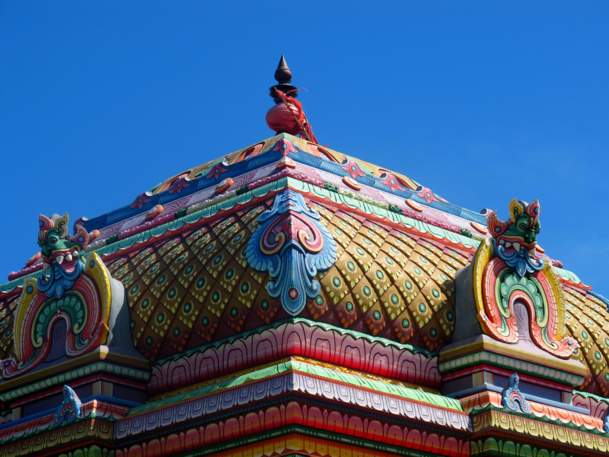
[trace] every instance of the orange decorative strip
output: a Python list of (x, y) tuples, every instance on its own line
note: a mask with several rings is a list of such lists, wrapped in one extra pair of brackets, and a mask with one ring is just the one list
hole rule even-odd
[(234, 182), (232, 178), (225, 178), (216, 188), (214, 192), (219, 193), (223, 192), (229, 188), (233, 183)]
[(26, 265), (29, 266), (36, 262), (41, 256), (41, 253), (39, 252), (32, 257), (28, 260), (26, 261)]
[(146, 220), (151, 220), (158, 216), (163, 210), (164, 209), (162, 205), (156, 205), (148, 211), (146, 215)]
[(423, 207), (423, 206), (416, 202), (410, 199), (406, 199), (405, 202), (409, 207), (418, 212), (422, 212), (424, 208)]
[(348, 186), (353, 189), (358, 191), (361, 190), (361, 185), (356, 181), (353, 178), (345, 176), (344, 178), (343, 176), (343, 182)]
[(296, 165), (295, 161), (287, 156), (284, 156), (277, 162), (276, 167), (277, 169), (281, 169), (287, 167), (291, 168), (295, 168), (297, 166)]
[(471, 222), (470, 224), (474, 229), (480, 233), (485, 234), (489, 233), (488, 232), (487, 228), (484, 226), (480, 224), (475, 222)]

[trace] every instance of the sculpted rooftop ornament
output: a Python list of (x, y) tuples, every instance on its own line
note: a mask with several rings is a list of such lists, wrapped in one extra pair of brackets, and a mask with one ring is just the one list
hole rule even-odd
[(504, 222), (498, 219), (495, 212), (491, 213), (487, 222), (489, 231), (493, 237), (490, 242), (486, 239), (480, 244), (473, 263), (474, 293), (479, 322), (487, 334), (505, 343), (516, 343), (519, 339), (519, 331), (514, 311), (515, 302), (524, 304), (529, 314), (529, 329), (533, 342), (542, 349), (558, 357), (569, 358), (575, 349), (579, 347), (575, 339), (564, 336), (566, 307), (560, 282), (550, 264), (539, 259), (535, 259), (536, 236), (540, 229), (539, 217), (540, 206), (537, 200), (530, 204), (515, 199), (510, 202), (510, 220)]
[(63, 391), (63, 400), (57, 411), (52, 425), (58, 425), (64, 422), (72, 422), (82, 416), (81, 402), (78, 396), (70, 386), (64, 384)]
[(302, 104), (296, 99), (298, 95), (298, 89), (290, 84), (292, 75), (283, 55), (275, 72), (275, 78), (278, 84), (270, 88), (270, 95), (274, 100), (276, 105), (268, 111), (266, 118), (268, 126), (277, 133), (288, 133), (294, 135), (298, 135), (314, 143), (318, 143), (302, 107)]

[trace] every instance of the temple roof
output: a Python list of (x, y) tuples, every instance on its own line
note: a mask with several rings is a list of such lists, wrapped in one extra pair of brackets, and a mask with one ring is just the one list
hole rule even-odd
[[(335, 241), (335, 260), (331, 267), (317, 271), (315, 278), (321, 286), (317, 296), (308, 298), (299, 318), (330, 325), (362, 337), (372, 337), (402, 345), (433, 359), (439, 350), (451, 341), (455, 320), (454, 292), (456, 271), (470, 263), (481, 240), (488, 238), (485, 214), (476, 213), (450, 203), (408, 177), (284, 133), (170, 177), (123, 208), (81, 223), (96, 237), (87, 250), (99, 254), (113, 277), (125, 284), (131, 315), (131, 333), (137, 349), (150, 360), (159, 362), (185, 351), (226, 340), (237, 334), (294, 320), (293, 316), (267, 288), (273, 274), (252, 267), (246, 247), (261, 224), (261, 214), (272, 211), (277, 196), (289, 190), (300, 195)], [(585, 363), (590, 371), (581, 389), (606, 396), (609, 392), (609, 328), (605, 319), (607, 303), (571, 273), (557, 268), (568, 307), (567, 333), (577, 339), (581, 346), (574, 356)], [(26, 275), (36, 275), (41, 266), (40, 260), (13, 276), (13, 280), (0, 288), (0, 359), (13, 355), (12, 338), (13, 313)], [(550, 258), (538, 252), (538, 258)]]
[[(306, 171), (313, 177), (325, 177), (325, 173), (339, 177), (349, 177), (370, 188), (366, 193), (371, 199), (379, 196), (379, 191), (410, 199), (413, 203), (439, 209), (442, 212), (455, 215), (485, 225), (485, 216), (449, 203), (429, 189), (400, 173), (377, 166), (294, 136), (283, 133), (172, 176), (137, 197), (128, 205), (90, 220), (84, 219), (82, 224), (90, 231), (96, 229), (103, 230), (107, 233), (115, 232), (128, 224), (124, 223), (157, 204), (165, 205), (172, 204), (171, 208), (190, 206), (212, 196), (218, 183), (227, 178), (235, 179), (229, 190), (234, 190), (262, 176), (260, 172), (256, 173), (250, 172), (275, 164), (281, 152), (277, 144), (280, 139), (287, 138), (295, 147), (294, 152), (301, 151), (301, 156), (296, 153), (290, 156), (294, 161), (302, 163), (312, 168)], [(335, 185), (347, 187), (339, 178)], [(193, 194), (198, 194), (196, 199), (184, 199)], [(281, 142), (281, 148), (286, 143)]]

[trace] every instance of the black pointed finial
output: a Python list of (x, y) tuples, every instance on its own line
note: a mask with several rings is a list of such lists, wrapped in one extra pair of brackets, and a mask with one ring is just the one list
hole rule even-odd
[(274, 77), (279, 84), (288, 84), (291, 82), (292, 74), (283, 55), (282, 55), (279, 62), (278, 66), (275, 72)]
[(270, 96), (274, 99), (275, 103), (282, 103), (282, 100), (276, 95), (275, 89), (281, 90), (282, 92), (286, 93), (290, 92), (290, 96), (295, 98), (299, 96), (295, 86), (290, 85), (292, 73), (288, 66), (284, 56), (282, 55), (274, 75), (274, 77), (278, 83), (270, 88)]

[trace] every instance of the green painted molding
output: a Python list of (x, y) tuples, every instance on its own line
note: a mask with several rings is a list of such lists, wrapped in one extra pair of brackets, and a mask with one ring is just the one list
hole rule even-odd
[(150, 377), (150, 373), (136, 369), (100, 361), (92, 364), (83, 366), (76, 369), (35, 382), (12, 390), (4, 393), (0, 394), (1, 401), (9, 401), (17, 399), (25, 395), (30, 395), (42, 390), (55, 386), (59, 386), (84, 377), (99, 373), (105, 373), (125, 377), (140, 382), (147, 382)]
[(300, 191), (311, 193), (332, 201), (338, 204), (343, 204), (354, 209), (357, 208), (361, 210), (365, 213), (389, 220), (394, 223), (399, 223), (403, 225), (407, 228), (414, 228), (423, 233), (428, 233), (439, 239), (445, 239), (457, 244), (461, 244), (470, 248), (477, 248), (479, 241), (432, 225), (389, 210), (385, 203), (381, 203), (370, 199), (366, 199), (340, 190), (337, 192), (330, 191), (308, 183), (291, 178), (287, 178), (290, 186)]
[(388, 394), (419, 402), (441, 407), (452, 410), (463, 412), (460, 401), (455, 399), (417, 389), (410, 388), (402, 385), (379, 381), (366, 377), (335, 370), (315, 365), (293, 361), (294, 370), (334, 381)]
[(440, 362), (438, 367), (441, 374), (444, 374), (458, 370), (485, 363), (510, 370), (532, 375), (538, 377), (549, 380), (562, 383), (567, 383), (573, 386), (579, 386), (584, 381), (583, 377), (578, 375), (569, 373), (520, 359), (485, 351), (481, 351), (448, 361)]
[(585, 398), (591, 398), (597, 401), (598, 402), (603, 402), (607, 404), (609, 404), (609, 399), (598, 395), (586, 392), (575, 390), (574, 389), (573, 394), (574, 395), (578, 395)]
[(484, 439), (472, 440), (471, 445), (471, 457), (482, 457), (577, 457), (573, 454), (566, 454), (527, 443), (522, 443), (504, 439), (497, 439), (492, 437), (488, 437)]
[(103, 449), (96, 445), (91, 446), (75, 450), (65, 453), (59, 454), (59, 457), (114, 457), (116, 451), (104, 448)]
[(407, 400), (411, 400), (460, 412), (464, 412), (458, 400), (396, 384), (392, 384), (349, 373), (334, 370), (294, 360), (289, 360), (235, 377), (227, 379), (186, 392), (138, 406), (130, 410), (129, 416), (147, 412), (197, 398), (206, 395), (268, 378), (295, 371), (352, 386), (358, 388), (362, 388), (400, 397)]
[[(210, 217), (225, 209), (229, 209), (240, 203), (246, 203), (257, 197), (263, 196), (271, 192), (284, 189), (287, 185), (287, 178), (284, 177), (276, 181), (269, 183), (247, 192), (238, 194), (234, 191), (210, 201), (208, 200), (188, 208), (186, 215), (180, 218), (141, 232), (134, 235), (107, 245), (102, 243), (97, 247), (91, 249), (87, 252), (96, 252), (99, 256), (110, 255), (116, 252), (120, 249), (128, 248), (136, 244), (147, 241), (153, 237), (160, 237), (170, 230), (176, 230), (182, 227), (187, 223), (197, 222), (203, 218)], [(26, 278), (36, 276), (41, 273), (37, 271), (0, 285), (0, 292), (7, 292), (11, 291), (17, 287), (22, 286)]]
[(583, 285), (583, 283), (578, 276), (574, 273), (568, 270), (563, 269), (558, 267), (552, 266), (552, 268), (557, 274), (563, 278)]
[[(342, 191), (332, 192), (312, 184), (288, 177), (284, 177), (244, 193), (238, 193), (234, 190), (220, 197), (205, 201), (188, 208), (186, 215), (161, 225), (107, 245), (103, 244), (90, 250), (101, 256), (110, 255), (121, 249), (128, 248), (136, 244), (147, 241), (153, 237), (159, 237), (171, 230), (176, 230), (182, 227), (187, 223), (197, 222), (203, 218), (211, 217), (220, 211), (233, 208), (237, 204), (246, 203), (254, 199), (285, 188), (289, 185), (295, 189), (310, 193), (331, 201), (337, 204), (344, 204), (352, 208), (357, 208), (368, 214), (389, 220), (394, 223), (399, 223), (408, 228), (414, 228), (423, 233), (428, 233), (437, 238), (446, 240), (472, 248), (477, 248), (479, 241), (420, 221), (389, 210), (384, 203), (346, 193)], [(36, 272), (0, 285), (0, 292), (7, 292), (23, 284), (25, 278), (40, 274)]]

